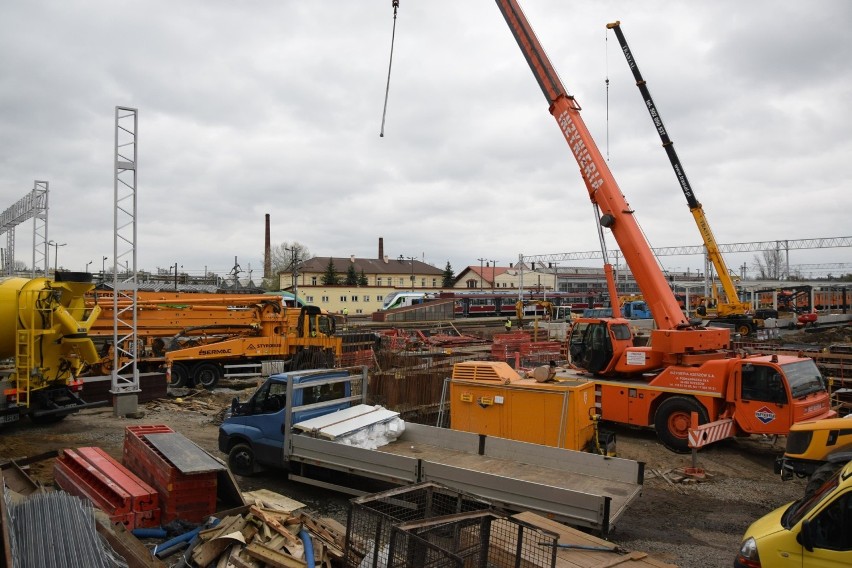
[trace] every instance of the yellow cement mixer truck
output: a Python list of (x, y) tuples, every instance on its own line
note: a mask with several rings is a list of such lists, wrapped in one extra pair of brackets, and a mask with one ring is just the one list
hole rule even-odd
[(0, 278), (0, 359), (4, 364), (0, 372), (0, 424), (15, 422), (25, 415), (39, 423), (55, 422), (83, 408), (103, 403), (86, 404), (81, 398), (82, 382), (79, 377), (86, 367), (100, 359), (87, 332), (101, 310), (97, 307), (86, 308), (84, 295), (93, 288), (90, 274), (75, 272), (57, 272), (55, 279), (10, 277)]

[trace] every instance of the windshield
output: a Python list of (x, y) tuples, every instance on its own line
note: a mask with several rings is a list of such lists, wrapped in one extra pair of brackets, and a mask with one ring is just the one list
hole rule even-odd
[(824, 381), (816, 365), (811, 359), (791, 363), (782, 365), (782, 369), (789, 383), (791, 394), (793, 398), (800, 398), (812, 393), (824, 390)]
[(794, 526), (812, 510), (820, 504), (827, 496), (831, 494), (838, 485), (843, 468), (841, 468), (816, 491), (811, 496), (807, 496), (800, 500), (793, 503), (784, 513), (781, 520), (783, 526), (788, 529)]

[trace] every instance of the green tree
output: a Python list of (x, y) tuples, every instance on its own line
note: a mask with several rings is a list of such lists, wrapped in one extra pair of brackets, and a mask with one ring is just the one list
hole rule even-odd
[(442, 277), (442, 287), (447, 288), (452, 288), (454, 282), (455, 276), (453, 270), (449, 261), (448, 261), (443, 272)]
[(358, 277), (358, 286), (367, 286), (368, 284), (368, 279), (363, 269), (362, 269)]
[(349, 267), (348, 267), (344, 283), (349, 286), (356, 286), (358, 283), (358, 275), (355, 269), (354, 264), (350, 263)]
[(333, 260), (330, 256), (329, 260), (324, 273), (321, 280), (323, 285), (340, 285), (340, 277), (336, 270)]

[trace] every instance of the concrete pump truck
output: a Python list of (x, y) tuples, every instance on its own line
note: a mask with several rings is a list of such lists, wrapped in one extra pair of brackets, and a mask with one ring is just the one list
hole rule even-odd
[[(599, 234), (606, 264), (604, 229), (611, 231), (657, 324), (648, 345), (635, 347), (629, 321), (622, 318), (589, 317), (576, 320), (568, 337), (570, 365), (555, 372), (554, 380), (586, 378), (596, 384), (596, 403), (602, 420), (641, 427), (653, 427), (662, 443), (678, 453), (733, 435), (766, 434), (786, 434), (794, 423), (833, 416), (824, 380), (812, 359), (782, 355), (754, 356), (731, 351), (729, 329), (692, 326), (685, 316), (637, 222), (633, 209), (629, 206), (580, 115), (580, 106), (564, 87), (516, 0), (496, 0), (548, 102), (549, 108), (571, 150), (596, 213)], [(698, 424), (714, 423), (710, 439), (705, 430), (698, 441), (690, 437), (694, 415)], [(610, 275), (610, 297), (617, 298)]]

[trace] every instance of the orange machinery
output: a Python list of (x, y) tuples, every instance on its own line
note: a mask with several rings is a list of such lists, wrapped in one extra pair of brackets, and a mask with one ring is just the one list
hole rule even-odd
[[(142, 372), (153, 371), (171, 363), (170, 383), (175, 387), (194, 382), (211, 389), (223, 375), (225, 364), (253, 363), (266, 359), (280, 359), (288, 362), (288, 368), (326, 367), (334, 364), (341, 351), (341, 339), (335, 336), (335, 324), (332, 316), (313, 306), (287, 307), (280, 295), (202, 294), (171, 292), (140, 292), (137, 297), (137, 365)], [(107, 373), (113, 368), (112, 352), (114, 304), (112, 295), (101, 295), (90, 299), (91, 304), (100, 306), (101, 312), (89, 331), (98, 346), (101, 359), (94, 372)], [(129, 300), (122, 299), (118, 306), (120, 312)]]
[(602, 242), (604, 229), (611, 231), (657, 324), (647, 346), (635, 346), (629, 321), (619, 318), (580, 318), (573, 326), (568, 341), (572, 368), (561, 371), (557, 376), (593, 377), (598, 402), (603, 420), (654, 428), (662, 442), (674, 451), (688, 451), (691, 418), (694, 413), (701, 424), (718, 421), (725, 435), (784, 434), (796, 422), (833, 416), (824, 381), (812, 359), (780, 356), (764, 357), (737, 355), (730, 351), (730, 332), (726, 329), (693, 327), (684, 315), (631, 209), (580, 115), (580, 106), (568, 93), (538, 41), (516, 0), (496, 0), (543, 92), (553, 115), (578, 165), (590, 199), (599, 216), (597, 220)]
[[(536, 373), (543, 372), (545, 377), (523, 378), (505, 362), (468, 361), (455, 364), (450, 385), (450, 425), (452, 429), (574, 450), (586, 450), (614, 456), (614, 437), (610, 435), (599, 436), (597, 429), (594, 384), (588, 381), (579, 380), (543, 381), (548, 378), (548, 367), (536, 368)], [(607, 439), (602, 448), (599, 442), (602, 437)]]

